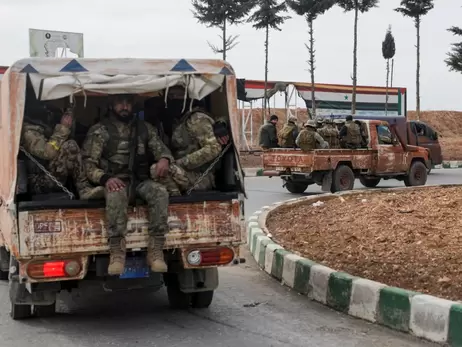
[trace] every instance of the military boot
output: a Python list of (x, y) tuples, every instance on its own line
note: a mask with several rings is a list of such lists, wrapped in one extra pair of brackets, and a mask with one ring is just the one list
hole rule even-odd
[(147, 252), (147, 262), (150, 267), (152, 272), (163, 272), (161, 273), (167, 272), (167, 265), (164, 260), (163, 249), (165, 242), (165, 236), (150, 236), (149, 238)]
[(108, 271), (108, 275), (120, 275), (124, 272), (126, 255), (126, 242), (124, 237), (120, 237), (109, 238), (110, 256)]

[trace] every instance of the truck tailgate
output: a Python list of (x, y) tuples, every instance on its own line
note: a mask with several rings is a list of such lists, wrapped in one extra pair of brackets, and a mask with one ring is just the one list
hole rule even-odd
[(272, 169), (282, 171), (288, 168), (310, 168), (313, 164), (314, 152), (310, 153), (305, 153), (300, 150), (288, 149), (275, 149), (273, 150), (265, 151), (262, 156), (263, 166), (264, 169)]
[[(46, 201), (40, 204), (40, 208), (34, 206), (37, 202), (19, 203), (19, 245), (21, 258), (43, 255), (53, 255), (75, 253), (97, 254), (108, 252), (107, 231), (107, 225), (105, 216), (104, 201), (61, 201), (62, 208), (50, 202)], [(167, 236), (166, 248), (170, 249), (194, 245), (217, 244), (237, 245), (242, 244), (244, 228), (244, 221), (241, 209), (242, 199), (235, 193), (217, 193), (218, 195), (209, 194), (209, 198), (198, 198), (193, 201), (184, 201), (183, 197), (171, 198), (169, 209), (169, 224), (170, 230)], [(126, 240), (128, 249), (142, 248), (147, 246), (147, 238), (148, 216), (146, 206), (129, 207), (128, 230)]]

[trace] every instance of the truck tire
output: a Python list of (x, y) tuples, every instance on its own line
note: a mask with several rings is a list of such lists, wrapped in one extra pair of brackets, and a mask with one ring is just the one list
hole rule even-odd
[(285, 187), (290, 193), (297, 194), (301, 194), (305, 192), (305, 191), (309, 185), (309, 183), (301, 182), (295, 182), (290, 179), (286, 181), (285, 182)]
[(20, 305), (11, 303), (10, 315), (13, 320), (22, 320), (31, 317), (32, 315), (31, 305)]
[(172, 309), (176, 309), (185, 310), (191, 307), (192, 297), (191, 293), (185, 293), (181, 291), (178, 280), (174, 276), (176, 275), (172, 274), (168, 281), (167, 286), (167, 293), (169, 304)]
[(201, 309), (208, 308), (211, 304), (213, 300), (214, 291), (206, 291), (202, 292), (197, 292), (192, 294), (192, 307), (194, 308)]
[(37, 316), (38, 317), (51, 317), (55, 315), (56, 313), (56, 303), (54, 303), (50, 305), (34, 305), (33, 308), (33, 315)]
[(426, 184), (427, 180), (427, 170), (428, 170), (425, 164), (419, 161), (416, 161), (412, 163), (412, 164), (408, 175), (404, 177), (404, 181), (405, 185), (409, 187), (412, 186), (421, 186)]
[(381, 179), (382, 178), (370, 178), (362, 176), (359, 179), (362, 185), (368, 188), (374, 188), (380, 183)]
[(350, 167), (346, 165), (339, 165), (333, 173), (331, 191), (333, 193), (341, 191), (345, 191), (352, 190), (354, 187), (355, 177), (354, 173)]

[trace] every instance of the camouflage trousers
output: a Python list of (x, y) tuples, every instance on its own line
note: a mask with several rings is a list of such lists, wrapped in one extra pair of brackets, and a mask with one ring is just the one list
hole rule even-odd
[[(183, 193), (192, 187), (203, 173), (196, 171), (188, 171), (177, 165), (171, 163), (168, 176), (164, 178), (157, 177), (156, 172), (156, 164), (153, 164), (150, 169), (151, 178), (155, 181), (160, 183), (166, 187), (170, 195), (179, 195), (177, 192)], [(198, 191), (205, 191), (215, 189), (215, 176), (213, 172), (209, 172), (197, 185), (193, 190)]]
[[(147, 203), (148, 207), (148, 232), (150, 236), (159, 236), (163, 237), (168, 231), (168, 210), (169, 198), (168, 193), (165, 187), (159, 183), (149, 180), (145, 180), (136, 186), (136, 195)], [(108, 234), (109, 238), (120, 237), (124, 237), (127, 232), (128, 215), (127, 212), (129, 203), (128, 192), (128, 185), (124, 190), (113, 192), (109, 192), (105, 189), (106, 209), (106, 218), (108, 225)]]
[[(73, 178), (76, 187), (79, 192), (88, 186), (88, 181), (84, 173), (80, 149), (77, 143), (73, 140), (68, 140), (62, 145), (56, 157), (48, 163), (47, 170), (64, 186), (69, 176)], [(30, 174), (28, 178), (30, 190), (35, 194), (41, 194), (53, 192), (61, 192), (61, 190), (55, 182), (37, 167), (35, 163), (30, 162), (28, 165), (34, 167), (33, 172), (37, 172), (34, 174)]]

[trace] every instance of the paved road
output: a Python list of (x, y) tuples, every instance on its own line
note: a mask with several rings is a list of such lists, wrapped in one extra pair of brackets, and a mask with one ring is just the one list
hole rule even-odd
[[(353, 347), (416, 346), (433, 346), (411, 337), (340, 314), (290, 291), (260, 271), (247, 254), (247, 264), (221, 270), (221, 285), (211, 308), (207, 310), (183, 312), (169, 310), (164, 290), (154, 293), (133, 292), (128, 294), (116, 294), (84, 291), (79, 293), (61, 295), (58, 317), (15, 322), (8, 317), (9, 305), (7, 286), (4, 282), (0, 284), (0, 347), (31, 345), (35, 347), (146, 346), (191, 347), (206, 345), (213, 347), (226, 346), (258, 347), (279, 346)], [(293, 197), (282, 189), (278, 179), (258, 178), (248, 178), (247, 183), (249, 198), (246, 209), (249, 214), (263, 205)], [(462, 183), (462, 170), (437, 170), (430, 177), (429, 183)], [(320, 193), (317, 187), (309, 189), (309, 194)], [(391, 181), (389, 186), (401, 186), (401, 183)]]

